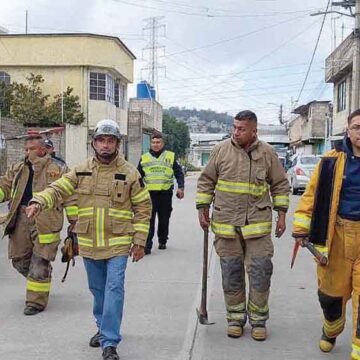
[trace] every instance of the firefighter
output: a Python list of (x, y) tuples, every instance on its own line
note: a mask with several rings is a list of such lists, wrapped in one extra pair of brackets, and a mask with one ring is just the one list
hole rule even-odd
[(65, 161), (60, 157), (56, 155), (54, 148), (53, 142), (49, 139), (45, 139), (44, 141), (47, 151), (52, 158), (60, 162), (61, 163), (65, 164)]
[(324, 315), (322, 331), (319, 347), (324, 352), (329, 352), (334, 348), (337, 336), (343, 331), (345, 325), (346, 311), (346, 303), (351, 297), (353, 304), (353, 316), (352, 359), (360, 360), (360, 319), (359, 315), (360, 289), (360, 163), (360, 109), (353, 112), (348, 118), (348, 125), (347, 134), (342, 142), (336, 145), (335, 149), (326, 153), (315, 170), (294, 214), (293, 235), (300, 243), (306, 238), (313, 242), (318, 250), (328, 257), (328, 263), (325, 267), (318, 264), (317, 268), (318, 286), (318, 298)]
[[(285, 219), (289, 201), (289, 185), (283, 168), (275, 152), (271, 146), (257, 138), (257, 118), (255, 113), (247, 110), (238, 113), (234, 119), (232, 137), (216, 145), (206, 166), (198, 179), (196, 202), (201, 227), (206, 230), (210, 224), (209, 208), (213, 202), (211, 228), (215, 235), (215, 249), (220, 258), (222, 274), (222, 283), (226, 305), (228, 326), (227, 335), (236, 338), (241, 337), (248, 316), (252, 331), (253, 340), (265, 340), (267, 336), (265, 324), (269, 316), (268, 301), (271, 277), (273, 270), (272, 258), (273, 254), (273, 244), (271, 239), (272, 219), (272, 207), (278, 214), (276, 229), (276, 236), (281, 237), (286, 228)], [(246, 303), (245, 282), (245, 268), (249, 278), (249, 297)]]
[(102, 120), (97, 125), (93, 136), (92, 145), (96, 155), (90, 158), (80, 165), (49, 186), (45, 191), (35, 194), (27, 211), (29, 218), (36, 216), (40, 212), (53, 207), (76, 192), (78, 197), (78, 221), (73, 230), (77, 235), (79, 247), (79, 254), (83, 256), (89, 287), (94, 299), (93, 312), (98, 330), (90, 340), (90, 347), (102, 347), (103, 351), (102, 355), (104, 360), (115, 360), (119, 359), (116, 348), (121, 339), (120, 328), (123, 313), (124, 295), (124, 281), (128, 255), (132, 255), (133, 261), (139, 261), (144, 255), (144, 246), (148, 235), (151, 212), (151, 202), (149, 194), (137, 170), (118, 153), (121, 138), (118, 124), (112, 120)]
[(156, 132), (152, 134), (150, 151), (142, 155), (141, 159), (138, 165), (138, 169), (150, 193), (153, 208), (151, 217), (149, 234), (147, 240), (145, 250), (145, 254), (151, 254), (153, 242), (152, 240), (155, 232), (155, 222), (156, 214), (158, 217), (158, 249), (165, 250), (167, 245), (169, 229), (169, 222), (172, 210), (172, 200), (174, 184), (174, 175), (176, 179), (178, 187), (176, 191), (177, 198), (182, 199), (184, 196), (184, 175), (181, 166), (175, 158), (175, 153), (164, 149), (164, 141), (161, 133)]
[[(27, 220), (25, 209), (34, 193), (44, 190), (48, 184), (60, 178), (67, 170), (66, 166), (51, 158), (47, 153), (43, 139), (36, 135), (25, 138), (25, 160), (10, 167), (4, 176), (0, 178), (0, 202), (8, 201), (9, 212), (5, 220), (5, 235), (9, 235), (8, 255), (14, 268), (27, 279), (26, 304), (24, 311), (24, 315), (35, 315), (44, 310), (47, 306), (50, 289), (52, 268), (51, 262), (55, 260), (58, 246), (60, 242), (60, 232), (63, 226), (63, 203), (59, 203), (58, 207), (46, 211), (34, 221)], [(70, 199), (65, 205), (70, 224), (75, 222), (77, 214), (77, 209), (74, 199)]]

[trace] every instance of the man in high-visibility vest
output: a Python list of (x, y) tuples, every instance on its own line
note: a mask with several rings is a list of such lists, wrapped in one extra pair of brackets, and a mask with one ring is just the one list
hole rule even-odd
[(159, 244), (158, 248), (165, 251), (168, 238), (169, 228), (169, 222), (172, 210), (172, 200), (174, 185), (174, 177), (176, 178), (178, 187), (176, 191), (177, 198), (182, 199), (184, 196), (184, 175), (181, 167), (175, 158), (175, 153), (164, 149), (164, 141), (161, 133), (156, 132), (152, 134), (150, 152), (143, 154), (138, 165), (138, 169), (150, 193), (152, 201), (152, 215), (150, 223), (150, 229), (145, 248), (145, 254), (151, 254), (153, 242), (152, 240), (155, 232), (155, 223), (156, 213), (158, 216), (158, 240)]
[[(255, 113), (246, 110), (237, 114), (233, 122), (233, 133), (231, 138), (221, 142), (215, 146), (208, 163), (198, 180), (196, 201), (201, 228), (206, 229), (210, 226), (209, 209), (213, 202), (211, 226), (215, 236), (215, 249), (220, 258), (228, 324), (227, 336), (236, 338), (242, 336), (245, 323), (248, 317), (252, 330), (251, 334), (254, 340), (265, 340), (267, 335), (265, 325), (269, 315), (268, 299), (273, 265), (271, 259), (273, 255), (273, 244), (271, 239), (272, 219), (272, 208), (279, 213), (276, 228), (276, 236), (281, 237), (285, 230), (285, 217), (289, 202), (289, 184), (284, 170), (273, 148), (257, 138), (257, 118)], [(249, 297), (246, 302), (245, 267), (249, 278)]]

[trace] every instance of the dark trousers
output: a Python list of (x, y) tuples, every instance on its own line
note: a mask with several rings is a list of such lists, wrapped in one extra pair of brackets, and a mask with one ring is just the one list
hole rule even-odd
[(151, 249), (153, 244), (152, 240), (155, 232), (155, 223), (156, 213), (158, 216), (158, 228), (157, 232), (159, 244), (166, 244), (168, 239), (169, 227), (169, 222), (172, 210), (172, 200), (173, 190), (167, 191), (150, 191), (152, 202), (152, 216), (151, 216), (149, 233), (146, 244), (146, 249)]

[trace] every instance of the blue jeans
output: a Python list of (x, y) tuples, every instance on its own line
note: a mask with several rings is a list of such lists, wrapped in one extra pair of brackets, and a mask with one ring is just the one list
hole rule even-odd
[(116, 347), (121, 340), (120, 329), (123, 311), (124, 301), (124, 287), (125, 273), (128, 256), (118, 256), (104, 260), (95, 260), (88, 258), (83, 258), (85, 267), (87, 273), (89, 288), (94, 297), (93, 312), (100, 335), (100, 344), (103, 349), (109, 346)]

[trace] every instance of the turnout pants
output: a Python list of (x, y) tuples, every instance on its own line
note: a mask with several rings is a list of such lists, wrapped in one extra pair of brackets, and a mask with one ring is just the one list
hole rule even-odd
[(147, 249), (151, 250), (153, 243), (153, 239), (155, 231), (155, 224), (156, 214), (158, 217), (158, 228), (157, 232), (159, 244), (166, 244), (168, 239), (169, 227), (169, 223), (172, 210), (172, 199), (173, 193), (172, 189), (167, 191), (150, 191), (150, 194), (152, 202), (152, 214), (150, 222), (150, 227), (148, 236), (146, 244)]
[[(269, 297), (270, 284), (273, 268), (271, 259), (273, 255), (273, 246), (270, 234), (259, 238), (251, 239), (244, 239), (240, 229), (236, 228), (236, 238), (228, 238), (216, 236), (214, 244), (218, 256), (219, 254), (222, 273), (222, 283), (227, 313), (227, 319), (229, 323), (237, 323), (244, 327), (248, 316), (251, 326), (265, 326), (266, 321), (269, 317), (268, 299)], [(246, 302), (246, 288), (245, 269), (248, 276), (249, 286), (249, 292), (248, 299)]]
[(353, 313), (352, 354), (352, 359), (360, 360), (360, 309), (359, 305), (360, 301), (360, 221), (353, 221), (342, 219), (338, 216), (331, 251), (328, 266), (322, 266), (318, 265), (317, 271), (318, 277), (318, 292), (320, 304), (322, 308), (324, 317), (323, 324), (323, 332), (330, 338), (336, 337), (344, 330), (346, 315), (346, 303), (352, 297)]
[[(27, 279), (26, 292), (26, 305), (42, 310), (47, 306), (50, 289), (52, 267), (49, 259), (44, 257), (43, 245), (39, 244), (38, 239), (38, 233), (34, 221), (29, 220), (25, 213), (24, 207), (20, 207), (17, 217), (15, 229), (9, 236), (9, 258), (11, 258), (13, 267), (22, 275)], [(54, 259), (56, 255), (57, 243), (52, 248), (46, 249), (45, 253), (50, 254)]]

